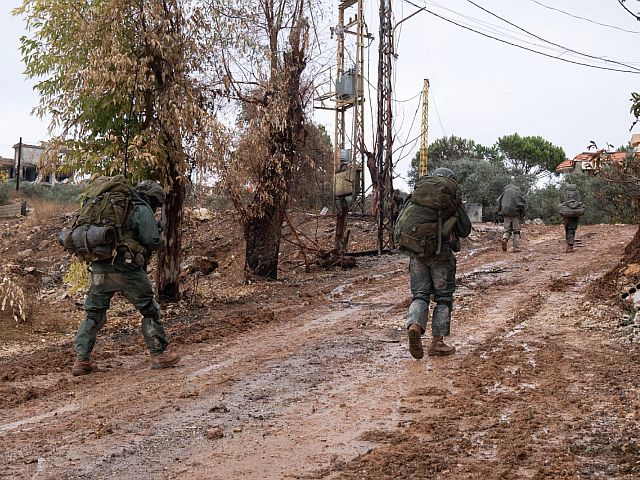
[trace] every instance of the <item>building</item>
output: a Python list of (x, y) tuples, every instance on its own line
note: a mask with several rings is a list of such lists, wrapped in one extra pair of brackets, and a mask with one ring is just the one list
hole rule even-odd
[(20, 181), (36, 182), (36, 181), (45, 183), (54, 184), (68, 178), (68, 175), (58, 174), (49, 174), (44, 177), (40, 174), (38, 167), (45, 150), (43, 145), (33, 145), (22, 143), (18, 143), (13, 146), (14, 150), (14, 159), (10, 161), (12, 167), (9, 176), (10, 179), (15, 179), (18, 166), (19, 156), (20, 158)]
[(20, 163), (20, 180), (32, 182), (36, 180), (38, 176), (38, 165), (44, 151), (44, 147), (40, 146), (25, 144), (16, 144), (13, 146), (14, 150), (14, 171), (17, 172), (18, 167), (18, 163)]
[[(607, 163), (622, 163), (627, 156), (627, 152), (609, 152), (602, 150), (591, 152), (582, 152), (572, 159), (568, 159), (560, 163), (556, 168), (556, 173), (565, 173), (580, 172), (593, 174), (600, 170), (601, 166)], [(638, 140), (640, 146), (640, 137)]]

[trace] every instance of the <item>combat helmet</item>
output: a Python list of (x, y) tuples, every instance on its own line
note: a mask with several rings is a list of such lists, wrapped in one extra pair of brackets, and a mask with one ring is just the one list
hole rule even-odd
[(453, 171), (448, 168), (444, 167), (439, 167), (433, 171), (431, 175), (433, 176), (444, 177), (449, 178), (455, 181), (457, 181), (457, 180)]
[(138, 183), (135, 188), (136, 192), (150, 205), (153, 210), (163, 204), (166, 199), (166, 194), (165, 192), (158, 182), (151, 180), (145, 180)]

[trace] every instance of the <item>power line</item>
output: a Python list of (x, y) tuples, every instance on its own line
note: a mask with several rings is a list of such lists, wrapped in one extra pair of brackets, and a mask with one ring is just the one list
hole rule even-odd
[(563, 46), (545, 39), (521, 27), (498, 15), (478, 4), (471, 0), (465, 0), (469, 3), (475, 6), (481, 10), (518, 29), (539, 40), (549, 44), (563, 49), (570, 52), (590, 58), (600, 60), (609, 63), (617, 64), (640, 72), (640, 69), (624, 63), (612, 60), (605, 59), (605, 58), (584, 53)]
[(558, 8), (552, 7), (545, 4), (537, 0), (528, 0), (539, 5), (547, 9), (559, 12), (570, 17), (582, 20), (598, 25), (610, 28), (629, 33), (636, 34), (640, 34), (640, 31), (631, 30), (605, 23), (599, 22), (589, 18), (576, 15)]
[(508, 41), (471, 28), (434, 12), (422, 6), (417, 5), (410, 0), (404, 0), (404, 1), (423, 11), (454, 25), (502, 43), (534, 53), (550, 58), (569, 63), (596, 69), (625, 73), (640, 74), (640, 71), (636, 70), (626, 70), (590, 64), (564, 58), (560, 56), (553, 55), (520, 45)]
[(433, 92), (433, 87), (429, 88), (429, 92), (431, 96), (433, 105), (442, 131), (445, 137), (448, 136), (446, 130), (439, 114), (439, 113), (435, 99)]

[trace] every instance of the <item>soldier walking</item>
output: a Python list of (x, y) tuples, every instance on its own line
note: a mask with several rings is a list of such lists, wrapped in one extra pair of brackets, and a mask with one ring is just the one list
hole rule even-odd
[(411, 199), (407, 202), (398, 220), (395, 236), (397, 244), (411, 255), (409, 266), (412, 302), (408, 310), (406, 325), (408, 332), (410, 354), (416, 359), (423, 359), (424, 353), (421, 337), (426, 331), (431, 295), (437, 303), (433, 311), (431, 326), (432, 338), (426, 353), (431, 356), (448, 355), (455, 353), (455, 347), (446, 344), (443, 338), (449, 335), (454, 291), (456, 287), (456, 258), (454, 252), (460, 251), (460, 239), (468, 236), (471, 231), (471, 223), (462, 204), (458, 185), (453, 172), (447, 168), (438, 168), (428, 177), (423, 177), (417, 183)]
[(504, 216), (503, 233), (501, 240), (501, 248), (506, 253), (509, 239), (513, 236), (513, 252), (520, 252), (521, 230), (521, 220), (523, 219), (528, 207), (527, 202), (519, 187), (512, 182), (504, 188), (502, 193), (497, 200), (499, 209), (498, 214)]

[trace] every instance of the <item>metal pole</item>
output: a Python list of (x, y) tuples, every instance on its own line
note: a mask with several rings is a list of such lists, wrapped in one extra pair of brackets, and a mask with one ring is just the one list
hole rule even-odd
[(421, 143), (420, 148), (419, 171), (419, 177), (427, 175), (428, 167), (428, 106), (429, 84), (429, 79), (424, 79), (422, 98), (422, 120)]
[(22, 137), (20, 137), (18, 151), (18, 158), (16, 174), (16, 191), (19, 191), (20, 181), (21, 168), (22, 146)]

